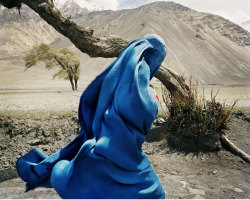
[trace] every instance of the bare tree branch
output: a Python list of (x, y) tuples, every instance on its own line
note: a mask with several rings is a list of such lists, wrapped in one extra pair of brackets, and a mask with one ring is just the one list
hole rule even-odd
[(231, 151), (240, 157), (248, 163), (250, 163), (250, 155), (249, 155), (245, 152), (240, 149), (236, 146), (223, 134), (222, 134), (220, 139), (222, 143), (228, 147), (230, 151)]
[[(161, 66), (155, 75), (155, 77), (161, 81), (162, 83), (172, 95), (173, 94), (177, 92), (181, 93), (179, 94), (183, 96), (184, 96), (186, 90), (183, 90), (182, 85), (185, 85), (185, 87), (189, 87), (186, 84), (181, 81), (181, 78), (177, 75), (175, 74), (169, 69), (164, 66)], [(183, 83), (181, 85), (180, 82), (182, 82)], [(172, 75), (174, 74), (174, 76)]]
[(74, 22), (66, 18), (64, 18), (51, 1), (47, 0), (23, 0), (21, 1), (27, 5), (36, 12), (48, 23), (54, 27), (57, 31), (65, 36), (71, 40), (71, 41), (78, 49), (92, 57), (103, 57), (108, 58), (113, 57), (117, 57), (124, 48), (127, 45), (128, 41), (124, 39), (119, 37), (115, 37), (99, 38), (94, 36), (92, 31), (84, 27), (78, 25)]
[[(71, 40), (72, 43), (82, 52), (87, 54), (92, 57), (102, 57), (106, 58), (117, 57), (128, 43), (127, 40), (117, 36), (113, 36), (100, 38), (93, 35), (93, 31), (86, 28), (78, 25), (74, 22), (67, 18), (63, 17), (59, 11), (54, 5), (52, 0), (0, 0), (0, 4), (8, 8), (19, 7), (20, 2), (26, 4), (43, 18), (47, 23), (51, 25), (60, 33)], [(157, 78), (163, 83), (170, 92), (170, 93), (179, 92), (183, 95), (185, 95), (182, 87), (186, 83), (181, 82), (181, 78), (175, 74), (165, 67), (161, 66), (155, 76)]]

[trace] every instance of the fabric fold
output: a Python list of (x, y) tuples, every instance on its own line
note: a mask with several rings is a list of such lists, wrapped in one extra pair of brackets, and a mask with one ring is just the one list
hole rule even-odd
[(27, 190), (35, 188), (39, 186), (48, 187), (53, 187), (62, 198), (165, 198), (165, 193), (160, 183), (158, 178), (141, 148), (146, 136), (150, 131), (153, 122), (157, 115), (158, 109), (158, 101), (153, 90), (149, 85), (152, 78), (160, 66), (166, 55), (167, 51), (163, 39), (156, 35), (150, 34), (131, 42), (127, 46), (115, 61), (91, 83), (81, 96), (78, 113), (81, 130), (79, 134), (71, 143), (61, 150), (54, 154), (47, 156), (35, 149), (17, 160), (17, 170), (20, 177), (26, 182)]

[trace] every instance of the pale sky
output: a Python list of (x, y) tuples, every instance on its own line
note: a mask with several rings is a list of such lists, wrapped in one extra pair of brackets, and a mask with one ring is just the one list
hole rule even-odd
[[(250, 20), (250, 0), (172, 0), (175, 2), (183, 5), (190, 8), (198, 11), (211, 13), (219, 15), (234, 22), (238, 24)], [(80, 5), (89, 9), (90, 10), (108, 9), (113, 10), (126, 9), (131, 8), (135, 8), (148, 3), (157, 1), (159, 0), (74, 0)], [(57, 1), (64, 2), (69, 0), (59, 0)], [(165, 0), (160, 0), (163, 1)]]

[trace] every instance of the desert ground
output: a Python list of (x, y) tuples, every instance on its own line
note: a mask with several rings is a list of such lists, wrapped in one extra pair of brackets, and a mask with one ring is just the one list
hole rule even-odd
[[(169, 133), (164, 125), (158, 127), (156, 123), (143, 146), (143, 149), (149, 159), (165, 190), (167, 198), (250, 198), (250, 184), (249, 180), (250, 176), (250, 171), (249, 164), (242, 160), (242, 159), (223, 148), (219, 151), (210, 153), (190, 153), (177, 151), (169, 145), (167, 137)], [(63, 89), (59, 88), (19, 89), (12, 88), (0, 90), (0, 98), (1, 122), (5, 121), (18, 127), (21, 122), (25, 124), (21, 127), (30, 127), (34, 124), (41, 126), (53, 126), (57, 127), (66, 126), (69, 131), (72, 123), (56, 122), (61, 120), (61, 113), (73, 112), (74, 118), (77, 119), (77, 111), (79, 99), (83, 89), (86, 85), (82, 84), (81, 89), (75, 92), (71, 91), (70, 88)], [(38, 137), (30, 132), (25, 135), (22, 131), (17, 128), (12, 128), (18, 130), (12, 132), (12, 135), (8, 136), (8, 133), (3, 133), (0, 139), (0, 144), (2, 151), (1, 158), (5, 157), (4, 163), (8, 163), (0, 170), (0, 175), (8, 177), (5, 173), (9, 173), (11, 179), (0, 182), (0, 198), (60, 198), (53, 189), (38, 188), (32, 191), (25, 193), (25, 184), (20, 178), (16, 178), (16, 173), (13, 166), (17, 158), (32, 148), (36, 147), (49, 154), (61, 148), (77, 135), (77, 133), (72, 134), (67, 138), (67, 134), (59, 133), (59, 136), (55, 136), (59, 143), (52, 148), (51, 140), (54, 140), (52, 135), (46, 135), (46, 130), (43, 140), (48, 141), (40, 144), (34, 141)], [(249, 87), (245, 85), (232, 86), (206, 86), (206, 94), (209, 98), (211, 87), (215, 90), (221, 88), (218, 94), (218, 100), (223, 101), (228, 98), (228, 105), (235, 99), (239, 99), (238, 106), (236, 113), (231, 119), (226, 134), (235, 144), (249, 154), (250, 150), (249, 131), (250, 127), (249, 118), (250, 113), (249, 104)], [(27, 120), (32, 120), (35, 115), (35, 123), (33, 121), (23, 122), (23, 118), (27, 118)], [(160, 85), (156, 82), (158, 92), (160, 95)], [(49, 117), (47, 113), (52, 113)], [(0, 131), (4, 132), (5, 128)]]
[[(4, 111), (13, 110), (61, 110), (68, 109), (77, 110), (78, 108), (79, 99), (83, 91), (87, 86), (87, 84), (83, 83), (78, 91), (72, 91), (69, 87), (65, 89), (57, 87), (35, 88), (35, 84), (32, 84), (34, 88), (22, 88), (18, 89), (14, 88), (0, 89), (0, 110)], [(238, 100), (237, 107), (250, 107), (250, 85), (247, 84), (243, 85), (207, 85), (198, 87), (199, 94), (202, 95), (204, 88), (204, 92), (206, 99), (210, 99), (212, 90), (214, 96), (218, 90), (217, 98), (216, 96), (217, 101), (222, 103), (226, 102), (227, 105), (232, 105), (235, 100)], [(161, 98), (161, 83), (154, 81), (157, 93)], [(163, 109), (159, 105), (159, 110)]]

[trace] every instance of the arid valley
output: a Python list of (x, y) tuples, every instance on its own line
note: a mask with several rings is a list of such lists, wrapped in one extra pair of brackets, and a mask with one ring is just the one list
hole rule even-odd
[[(0, 164), (0, 198), (59, 198), (58, 194), (52, 189), (39, 188), (25, 193), (25, 183), (17, 176), (15, 165), (17, 159), (33, 148), (37, 148), (43, 151), (48, 155), (57, 151), (74, 139), (79, 132), (78, 115), (78, 109), (80, 96), (92, 80), (105, 69), (116, 58), (92, 58), (78, 50), (67, 38), (60, 34), (43, 20), (33, 11), (25, 5), (21, 8), (21, 17), (15, 9), (0, 9)], [(231, 106), (236, 99), (238, 101), (224, 134), (249, 156), (250, 152), (250, 139), (249, 135), (250, 123), (250, 33), (236, 24), (216, 15), (196, 11), (172, 2), (155, 2), (138, 8), (114, 11), (108, 10), (91, 12), (74, 3), (66, 5), (61, 11), (65, 16), (71, 15), (71, 19), (79, 24), (94, 30), (94, 34), (101, 36), (118, 35), (130, 41), (148, 33), (154, 33), (163, 37), (168, 49), (168, 53), (163, 63), (176, 73), (189, 79), (190, 76), (198, 80), (198, 90), (200, 95), (205, 94), (206, 98), (210, 100), (212, 90), (214, 94), (219, 90), (216, 100)], [(158, 123), (164, 108), (162, 99), (161, 82), (154, 77), (152, 81), (160, 98), (159, 115), (155, 121), (152, 130), (143, 146), (143, 150), (151, 163), (153, 168), (159, 177), (168, 198), (219, 198), (224, 199), (243, 198), (250, 199), (250, 171), (249, 164), (222, 145), (218, 151), (210, 152), (184, 152), (173, 149), (168, 141), (169, 130), (164, 122)], [(47, 70), (42, 62), (25, 71), (25, 64), (23, 57), (29, 48), (42, 42), (50, 44), (56, 49), (66, 47), (75, 52), (81, 61), (81, 72), (77, 91), (72, 91), (69, 81), (56, 78), (52, 80), (54, 70)]]

